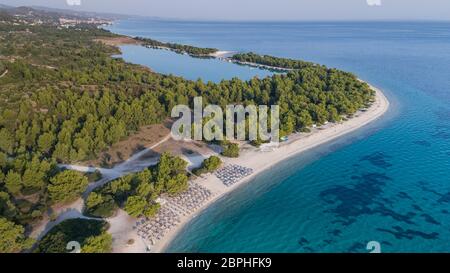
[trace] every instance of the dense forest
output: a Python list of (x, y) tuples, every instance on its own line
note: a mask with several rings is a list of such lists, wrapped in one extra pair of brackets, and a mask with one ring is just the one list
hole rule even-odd
[[(42, 219), (50, 206), (69, 202), (79, 197), (88, 184), (87, 177), (76, 172), (60, 170), (56, 164), (82, 161), (95, 158), (108, 147), (135, 132), (143, 126), (162, 122), (170, 113), (173, 106), (179, 104), (192, 104), (194, 96), (202, 96), (204, 102), (223, 106), (234, 103), (263, 105), (280, 104), (281, 134), (286, 135), (328, 121), (338, 121), (370, 103), (373, 99), (374, 93), (367, 84), (361, 82), (352, 74), (307, 63), (297, 70), (261, 79), (255, 77), (247, 82), (236, 78), (218, 83), (186, 80), (180, 77), (156, 74), (143, 67), (126, 63), (110, 56), (117, 53), (119, 49), (94, 41), (98, 38), (116, 36), (108, 32), (89, 25), (65, 28), (49, 25), (39, 25), (2, 21), (0, 25), (0, 74), (7, 69), (8, 73), (0, 79), (0, 230), (9, 230), (0, 240), (0, 252), (17, 252), (28, 248), (32, 242), (25, 235), (32, 225)], [(183, 163), (167, 155), (166, 164), (133, 176), (122, 178), (95, 192), (88, 200), (88, 213), (101, 215), (111, 211), (107, 208), (121, 206), (132, 215), (152, 215), (157, 209), (157, 205), (151, 202), (160, 193), (174, 194), (186, 188), (187, 178), (181, 170)], [(238, 146), (229, 144), (224, 152), (230, 156), (238, 156)], [(187, 47), (180, 50), (194, 54), (204, 54), (213, 50), (191, 51)], [(178, 166), (167, 174), (166, 166)]]
[(182, 54), (184, 54), (185, 53), (195, 57), (200, 57), (209, 56), (209, 55), (218, 51), (218, 49), (212, 48), (203, 48), (187, 45), (183, 45), (174, 43), (170, 43), (162, 42), (148, 38), (136, 37), (135, 39), (143, 43), (142, 44), (142, 45), (154, 48), (166, 48), (170, 49), (175, 52)]
[[(231, 59), (238, 62), (258, 64), (268, 66), (279, 68), (292, 69), (300, 70), (305, 69), (319, 65), (313, 63), (300, 60), (296, 60), (271, 56), (267, 55), (261, 55), (250, 52), (248, 53), (241, 53), (233, 55)], [(326, 66), (321, 68), (326, 69)]]
[(112, 236), (106, 232), (108, 228), (108, 223), (104, 221), (83, 219), (71, 219), (64, 221), (55, 227), (40, 240), (35, 249), (34, 252), (41, 253), (65, 253), (72, 250), (67, 249), (67, 243), (71, 241), (78, 242), (81, 248), (79, 252), (86, 253), (109, 253), (112, 249)]
[(134, 217), (151, 217), (155, 215), (159, 209), (159, 205), (156, 201), (156, 198), (163, 194), (175, 195), (182, 192), (188, 188), (188, 178), (186, 170), (187, 162), (178, 157), (174, 157), (167, 153), (163, 153), (158, 164), (141, 172), (128, 175), (115, 180), (101, 187), (90, 193), (86, 201), (86, 209), (85, 213), (90, 216), (104, 218), (113, 216), (117, 208), (121, 207), (130, 215)]

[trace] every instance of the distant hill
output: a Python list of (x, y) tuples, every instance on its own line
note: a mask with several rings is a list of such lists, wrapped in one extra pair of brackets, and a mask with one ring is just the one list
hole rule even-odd
[(0, 4), (0, 9), (10, 9), (14, 8), (14, 7), (2, 4)]
[(50, 16), (62, 15), (74, 18), (94, 18), (111, 20), (115, 20), (126, 19), (131, 17), (136, 18), (136, 17), (152, 19), (157, 20), (163, 20), (168, 18), (164, 18), (153, 16), (149, 16), (131, 15), (111, 13), (96, 12), (68, 9), (53, 8), (49, 7), (32, 5), (34, 6), (19, 6), (17, 7), (0, 4), (0, 10), (6, 10), (11, 11), (14, 13), (22, 14), (30, 12), (35, 12), (39, 15)]
[(53, 8), (40, 6), (31, 6), (33, 9), (41, 11), (57, 13), (65, 15), (75, 16), (80, 17), (84, 17), (108, 19), (114, 20), (115, 19), (123, 19), (131, 17), (129, 15), (125, 15), (110, 13), (105, 13), (93, 12), (76, 10), (66, 9)]
[(62, 18), (76, 20), (96, 19), (109, 21), (117, 19), (124, 18), (117, 15), (112, 15), (96, 13), (76, 11), (59, 9), (55, 9), (42, 7), (31, 7), (25, 6), (13, 7), (4, 5), (0, 5), (0, 17), (4, 19), (8, 19), (8, 16), (13, 17), (13, 16), (18, 17), (23, 20), (26, 20), (30, 22), (39, 20), (47, 24), (58, 24), (61, 17)]

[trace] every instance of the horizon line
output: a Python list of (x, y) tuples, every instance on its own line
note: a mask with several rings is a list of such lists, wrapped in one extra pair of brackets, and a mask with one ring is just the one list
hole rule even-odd
[(165, 21), (178, 21), (201, 22), (213, 22), (236, 23), (261, 23), (265, 22), (274, 23), (290, 23), (301, 22), (305, 23), (310, 22), (325, 22), (323, 23), (332, 22), (360, 22), (364, 23), (375, 22), (436, 22), (441, 22), (445, 23), (450, 22), (450, 19), (441, 19), (419, 18), (405, 18), (401, 19), (391, 18), (367, 19), (291, 19), (231, 19), (219, 18), (215, 19), (209, 18), (190, 18), (168, 17), (162, 17), (155, 15), (126, 14), (113, 12), (101, 11), (92, 11), (75, 8), (56, 8), (47, 6), (31, 5), (32, 6), (22, 5), (17, 6), (9, 5), (4, 5), (10, 7), (17, 8), (24, 7), (37, 9), (42, 8), (70, 12), (95, 13), (99, 15), (112, 15), (130, 18), (129, 17), (141, 18)]

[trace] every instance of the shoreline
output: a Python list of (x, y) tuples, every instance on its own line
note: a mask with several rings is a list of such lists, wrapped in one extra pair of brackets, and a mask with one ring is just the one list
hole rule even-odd
[(148, 247), (151, 253), (158, 253), (165, 252), (167, 248), (173, 240), (186, 225), (211, 205), (244, 184), (248, 183), (261, 173), (275, 166), (284, 160), (321, 145), (354, 131), (376, 120), (385, 114), (389, 107), (389, 102), (381, 90), (371, 86), (376, 92), (375, 102), (364, 112), (360, 111), (354, 115), (354, 117), (346, 121), (334, 124), (328, 124), (323, 126), (319, 129), (315, 129), (310, 133), (298, 133), (290, 136), (290, 140), (280, 144), (279, 148), (268, 152), (264, 152), (257, 148), (251, 148), (243, 152), (239, 158), (222, 158), (224, 165), (235, 164), (254, 169), (252, 174), (242, 179), (230, 187), (225, 186), (215, 175), (211, 173), (192, 181), (206, 188), (213, 193), (213, 197), (200, 206), (195, 212), (180, 218), (180, 223), (173, 228), (160, 240), (153, 245)]

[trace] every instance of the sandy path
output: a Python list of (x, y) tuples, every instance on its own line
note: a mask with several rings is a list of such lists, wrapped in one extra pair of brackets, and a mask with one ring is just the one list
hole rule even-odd
[[(58, 215), (55, 221), (51, 221), (48, 217), (43, 220), (34, 228), (30, 235), (31, 237), (39, 239), (44, 236), (55, 226), (65, 220), (77, 218), (94, 219), (82, 215), (84, 199), (95, 189), (111, 181), (127, 174), (140, 171), (150, 166), (157, 164), (157, 160), (153, 159), (140, 159), (143, 155), (170, 139), (171, 135), (169, 134), (163, 138), (163, 139), (151, 146), (140, 151), (124, 162), (115, 166), (113, 169), (65, 164), (60, 164), (59, 167), (82, 172), (91, 172), (98, 171), (102, 174), (102, 178), (99, 181), (89, 184), (87, 189), (83, 194), (82, 198), (77, 200), (72, 203), (55, 209), (53, 214)], [(113, 223), (117, 224), (118, 222), (112, 219)], [(120, 213), (117, 217), (124, 217)]]
[(4, 71), (0, 76), (0, 78), (2, 78), (7, 75), (8, 71), (9, 73), (8, 69)]

